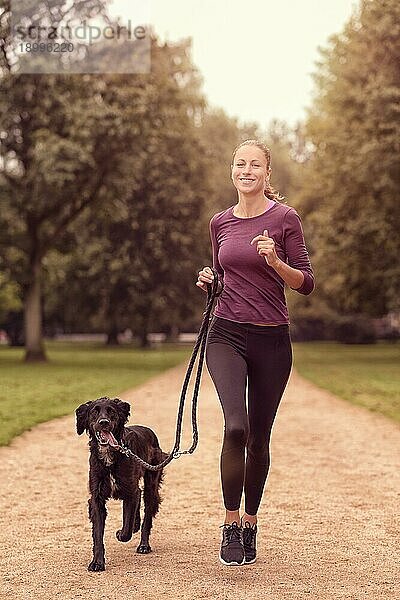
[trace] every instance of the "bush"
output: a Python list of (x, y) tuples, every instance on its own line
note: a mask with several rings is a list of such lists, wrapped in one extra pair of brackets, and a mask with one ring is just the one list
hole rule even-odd
[(368, 317), (361, 315), (350, 316), (342, 317), (337, 323), (335, 329), (335, 339), (340, 342), (347, 344), (370, 344), (375, 343), (377, 339), (375, 330), (372, 321)]
[(296, 318), (291, 321), (291, 339), (296, 342), (311, 341), (318, 341), (327, 339), (326, 336), (326, 322), (322, 319), (307, 317), (302, 318)]
[(2, 325), (7, 334), (10, 346), (24, 346), (25, 342), (24, 327), (24, 316), (22, 311), (10, 311), (7, 315), (5, 320), (3, 321)]
[(378, 335), (371, 319), (363, 315), (356, 315), (340, 317), (331, 315), (327, 317), (321, 317), (297, 316), (291, 322), (291, 339), (296, 342), (317, 341), (336, 341), (348, 344), (367, 344), (376, 343)]

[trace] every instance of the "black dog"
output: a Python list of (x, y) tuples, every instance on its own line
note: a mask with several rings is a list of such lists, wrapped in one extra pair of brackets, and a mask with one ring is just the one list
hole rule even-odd
[(103, 539), (106, 516), (106, 502), (110, 497), (123, 500), (123, 520), (122, 529), (116, 532), (117, 539), (122, 542), (130, 541), (132, 534), (140, 530), (140, 513), (141, 491), (139, 487), (139, 480), (144, 477), (144, 515), (141, 531), (141, 540), (136, 552), (144, 554), (151, 552), (149, 540), (153, 517), (157, 514), (161, 500), (159, 492), (163, 477), (163, 470), (151, 471), (144, 468), (136, 461), (119, 452), (120, 441), (142, 459), (151, 464), (160, 464), (168, 455), (161, 451), (156, 434), (149, 428), (142, 426), (133, 426), (125, 427), (130, 411), (130, 405), (116, 398), (103, 397), (83, 404), (76, 409), (76, 427), (79, 435), (86, 431), (90, 437), (89, 484), (90, 497), (89, 502), (89, 517), (92, 523), (93, 549), (93, 559), (88, 567), (89, 571), (105, 571), (105, 560)]

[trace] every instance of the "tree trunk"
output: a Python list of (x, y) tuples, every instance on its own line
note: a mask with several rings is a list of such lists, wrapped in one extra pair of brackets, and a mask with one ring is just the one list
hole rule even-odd
[(25, 344), (25, 361), (33, 362), (46, 361), (47, 359), (43, 345), (42, 332), (42, 319), (41, 296), (41, 269), (42, 267), (40, 258), (34, 258), (32, 266), (32, 278), (28, 286), (25, 298), (24, 306)]
[(119, 334), (118, 327), (116, 326), (111, 326), (108, 331), (107, 334), (107, 338), (106, 345), (119, 345), (118, 334)]
[(179, 335), (180, 331), (178, 325), (173, 323), (169, 326), (166, 338), (166, 342), (167, 341), (171, 343), (175, 343), (179, 341)]
[(140, 340), (140, 347), (142, 348), (146, 348), (150, 346), (150, 344), (148, 338), (148, 333), (147, 326), (143, 326), (139, 334)]
[(116, 315), (116, 307), (118, 307), (118, 288), (117, 283), (109, 289), (107, 300), (107, 307), (105, 313), (105, 319), (107, 336), (106, 345), (119, 345), (118, 336), (119, 332), (118, 319)]
[(146, 348), (150, 346), (150, 343), (148, 339), (149, 328), (151, 313), (151, 306), (147, 306), (142, 308), (142, 322), (138, 332), (140, 341), (140, 348)]

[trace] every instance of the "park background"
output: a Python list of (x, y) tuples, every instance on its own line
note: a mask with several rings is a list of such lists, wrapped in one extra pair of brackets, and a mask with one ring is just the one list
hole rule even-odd
[[(137, 19), (134, 0), (0, 0), (0, 446), (0, 599), (127, 600), (133, 598), (191, 600), (327, 600), (398, 600), (399, 472), (399, 194), (400, 4), (394, 0), (255, 0), (250, 4), (204, 0), (152, 0), (150, 69), (131, 74), (131, 46), (122, 38), (120, 59), (108, 60), (104, 42), (93, 45), (94, 59), (101, 72), (73, 72), (86, 56), (85, 43), (78, 44), (79, 54), (65, 55), (62, 72), (40, 72), (45, 55), (19, 55), (10, 36), (11, 8), (23, 11), (25, 24), (67, 18), (77, 27), (86, 19)], [(223, 431), (222, 411), (209, 375), (203, 371), (198, 408), (199, 445), (195, 453), (172, 462), (165, 471), (162, 506), (153, 526), (151, 555), (136, 555), (135, 542), (120, 544), (114, 534), (120, 523), (120, 503), (109, 501), (105, 536), (107, 571), (89, 574), (91, 535), (87, 512), (87, 436), (76, 435), (74, 411), (80, 403), (103, 395), (118, 396), (131, 404), (130, 422), (153, 427), (165, 452), (172, 448), (177, 407), (193, 340), (202, 318), (206, 295), (194, 285), (199, 268), (210, 261), (209, 217), (237, 201), (229, 176), (232, 149), (249, 136), (263, 139), (272, 150), (272, 183), (300, 213), (316, 277), (317, 289), (307, 298), (288, 290), (295, 365), (274, 425), (271, 468), (259, 515), (257, 564), (230, 569), (218, 563), (222, 503), (219, 477), (219, 454)], [(181, 448), (191, 445), (190, 412), (186, 410)], [(37, 72), (24, 73), (24, 68), (36, 64)]]
[[(152, 25), (150, 73), (20, 74), (9, 31), (10, 1), (1, 1), (0, 192), (0, 345), (2, 443), (38, 422), (72, 411), (82, 400), (126, 389), (189, 357), (190, 347), (180, 342), (184, 333), (194, 333), (200, 325), (205, 297), (194, 284), (199, 269), (211, 260), (208, 226), (210, 216), (237, 201), (229, 174), (232, 149), (245, 138), (263, 139), (272, 151), (272, 183), (300, 213), (317, 283), (315, 293), (305, 298), (288, 290), (296, 368), (313, 381), (343, 397), (399, 420), (398, 372), (399, 304), (399, 186), (400, 8), (396, 0), (366, 0), (348, 4), (344, 25), (316, 47), (312, 78), (302, 88), (296, 69), (296, 50), (288, 38), (292, 31), (301, 31), (306, 48), (309, 34), (317, 25), (293, 3), (287, 16), (288, 26), (271, 20), (267, 2), (244, 9), (237, 2), (213, 12), (208, 2), (202, 5), (162, 8), (183, 25), (208, 10), (202, 53), (207, 53), (207, 34), (210, 40), (209, 59), (218, 65), (213, 76), (226, 84), (226, 95), (238, 95), (237, 115), (232, 101), (228, 109), (211, 103), (204, 90), (213, 88), (192, 59), (196, 39), (172, 36)], [(78, 22), (86, 16), (106, 14), (113, 20), (112, 5), (104, 0), (73, 3), (69, 17)], [(275, 116), (290, 96), (308, 99), (303, 118)], [(290, 92), (269, 81), (271, 65), (280, 67), (282, 80), (292, 85)], [(258, 106), (251, 120), (253, 98), (259, 95), (264, 99), (273, 98), (262, 121)], [(243, 10), (247, 16), (236, 36), (228, 36), (233, 15)], [(51, 8), (48, 2), (35, 3), (40, 18)], [(265, 29), (264, 45), (252, 47), (252, 37), (260, 37)], [(56, 1), (61, 15), (68, 3)]]

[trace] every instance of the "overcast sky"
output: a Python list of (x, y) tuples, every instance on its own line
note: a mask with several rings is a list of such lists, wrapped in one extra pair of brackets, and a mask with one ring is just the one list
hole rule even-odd
[(305, 116), (305, 107), (310, 104), (313, 85), (311, 74), (315, 69), (315, 62), (318, 58), (317, 46), (325, 46), (329, 36), (340, 31), (359, 3), (355, 0), (225, 0), (114, 0), (112, 12), (135, 21), (136, 4), (149, 5), (151, 22), (160, 38), (174, 41), (190, 36), (193, 41), (193, 61), (200, 71), (204, 79), (203, 89), (211, 105), (223, 107), (229, 115), (236, 116), (242, 121), (256, 121), (264, 128), (272, 118), (284, 119), (291, 125)]

